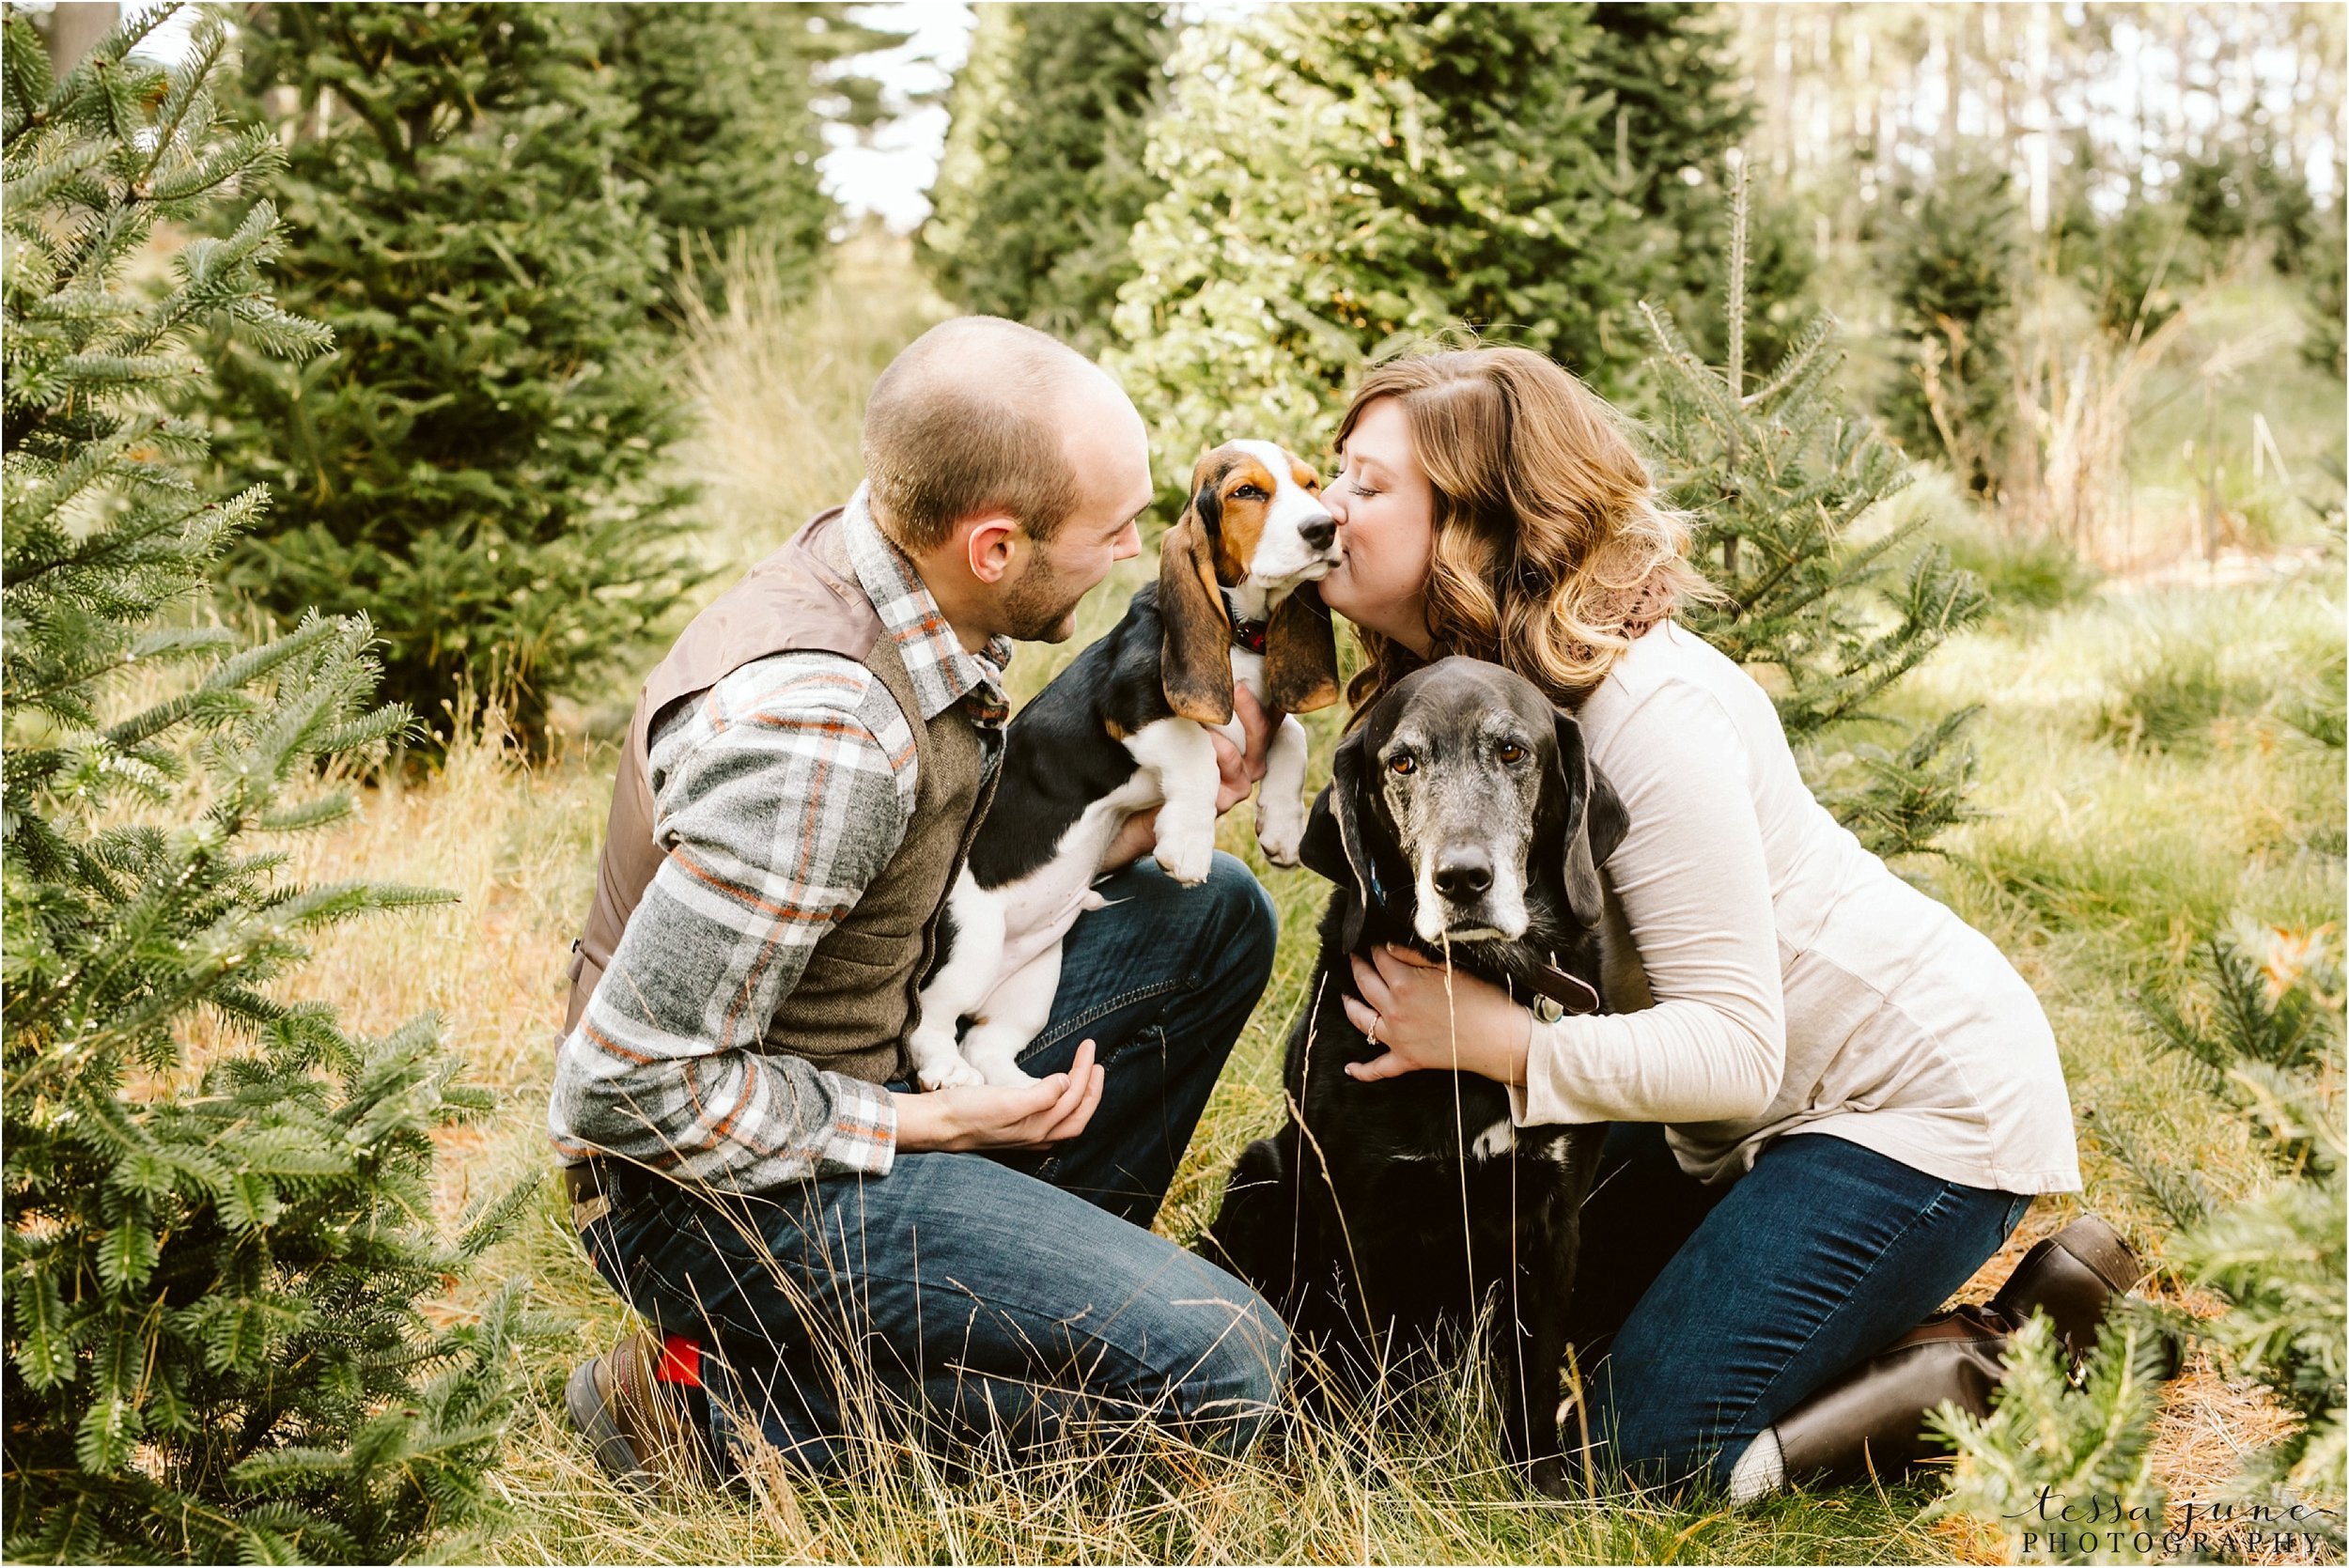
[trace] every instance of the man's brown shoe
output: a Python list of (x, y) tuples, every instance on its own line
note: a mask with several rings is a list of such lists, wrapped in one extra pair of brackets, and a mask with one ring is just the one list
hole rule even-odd
[(683, 1390), (657, 1382), (654, 1374), (663, 1348), (659, 1335), (646, 1331), (630, 1335), (606, 1355), (579, 1364), (567, 1383), (566, 1405), (576, 1426), (586, 1436), (601, 1467), (625, 1487), (671, 1498), (695, 1485), (712, 1484), (716, 1477), (706, 1436), (692, 1429)]

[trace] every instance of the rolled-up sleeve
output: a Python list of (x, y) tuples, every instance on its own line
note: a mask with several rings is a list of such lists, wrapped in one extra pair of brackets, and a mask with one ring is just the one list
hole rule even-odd
[(1511, 1093), (1513, 1116), (1522, 1126), (1616, 1121), (1693, 1123), (1746, 1119), (1761, 1114), (1777, 1095), (1787, 1055), (1781, 963), (1769, 878), (1743, 740), (1716, 696), (1690, 683), (1663, 684), (1616, 726), (1593, 757), (1624, 801), (1629, 827), (1605, 870), (1632, 934), (1656, 1005), (1627, 1014), (1570, 1017), (1533, 1026), (1525, 1088)]
[(900, 846), (909, 816), (915, 748), (894, 702), (863, 667), (832, 655), (789, 655), (749, 664), (663, 723), (650, 749), (656, 837), (666, 851), (578, 1026), (560, 1048), (548, 1126), (559, 1156), (574, 1159), (599, 1153), (646, 1163), (720, 1189), (753, 1191), (812, 1176), (890, 1171), (896, 1126), (888, 1090), (761, 1047), (770, 1024), (818, 941), (853, 906)]

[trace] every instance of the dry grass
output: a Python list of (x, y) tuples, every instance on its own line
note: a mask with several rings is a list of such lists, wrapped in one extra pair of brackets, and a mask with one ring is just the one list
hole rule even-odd
[[(1850, 1489), (1704, 1514), (1625, 1493), (1533, 1505), (1499, 1468), (1473, 1381), (1343, 1422), (1300, 1421), (1291, 1436), (1233, 1461), (1156, 1438), (1131, 1462), (1104, 1466), (1074, 1453), (987, 1458), (959, 1477), (900, 1443), (855, 1481), (820, 1485), (776, 1467), (758, 1467), (732, 1494), (675, 1506), (646, 1505), (606, 1485), (561, 1413), (560, 1381), (575, 1358), (611, 1343), (628, 1316), (583, 1259), (551, 1191), (474, 1286), (524, 1279), (544, 1327), (518, 1355), (530, 1388), (497, 1479), (512, 1514), (501, 1534), (444, 1544), (447, 1556), (502, 1560), (1990, 1561), (1994, 1539), (1959, 1522), (1919, 1524), (1930, 1489)], [(2189, 1159), (2221, 1197), (2250, 1189), (2258, 1169), (2239, 1129), (2149, 1052), (2132, 1019), (2129, 987), (2177, 971), (2198, 932), (2235, 911), (2309, 926), (2335, 918), (2341, 903), (2341, 762), (2278, 719), (2291, 678), (2339, 629), (2339, 590), (2306, 582), (2181, 595), (2110, 595), (1965, 638), (1919, 677), (1908, 699), (1921, 708), (1984, 698), (1983, 821), (1959, 834), (1937, 890), (2015, 956), (2058, 1022), (2076, 1102)], [(370, 1032), (432, 1009), (481, 1079), (507, 1095), (496, 1119), (451, 1136), (440, 1177), (443, 1211), (545, 1163), (543, 1120), (569, 941), (588, 901), (610, 783), (610, 742), (573, 736), (534, 765), (505, 745), (494, 712), (461, 729), (440, 773), (367, 789), (358, 817), (306, 846), (303, 871), (318, 878), (363, 875), (455, 889), (458, 904), (344, 932), (323, 945), (299, 985)], [(939, 311), (889, 256), (859, 252), (812, 302), (786, 310), (751, 277), (727, 316), (698, 322), (688, 383), (708, 417), (690, 462), (711, 482), (713, 566), (747, 561), (852, 484), (854, 411), (874, 368)], [(1323, 893), (1309, 875), (1259, 868), (1284, 918), (1276, 973), (1177, 1179), (1159, 1228), (1186, 1239), (1207, 1219), (1231, 1157), (1276, 1118), (1279, 1047), (1310, 966), (1311, 921)], [(2274, 1436), (2280, 1417), (2201, 1365), (2169, 1396), (2160, 1466), (2180, 1498), (2208, 1498), (2237, 1455)], [(2166, 750), (2104, 722), (2146, 670), (2205, 647), (2254, 683), (2243, 713), (2217, 713)], [(2162, 1228), (2088, 1134), (2089, 1200), (2157, 1256)], [(2073, 1205), (2043, 1202), (1969, 1294), (1984, 1295), (2024, 1245), (2060, 1225)], [(1016, 673), (1023, 691), (1038, 687), (1060, 659), (1026, 658)], [(1087, 633), (1100, 629), (1122, 594), (1087, 605)]]

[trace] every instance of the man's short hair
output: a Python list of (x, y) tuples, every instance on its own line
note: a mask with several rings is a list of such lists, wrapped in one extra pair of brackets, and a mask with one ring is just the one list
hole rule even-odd
[(1083, 373), (1097, 373), (1086, 359), (1045, 333), (999, 318), (973, 315), (944, 322), (924, 334), (894, 359), (874, 385), (863, 420), (863, 451), (871, 511), (885, 533), (909, 551), (927, 551), (945, 541), (963, 518), (997, 511), (1011, 514), (1033, 538), (1048, 539), (1079, 504), (1080, 479), (1069, 460), (1062, 408), (1065, 391)]

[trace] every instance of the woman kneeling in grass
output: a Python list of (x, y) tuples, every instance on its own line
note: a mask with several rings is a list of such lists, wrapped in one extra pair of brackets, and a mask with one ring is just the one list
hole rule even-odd
[[(1708, 1480), (1746, 1498), (1874, 1444), (1913, 1443), (1921, 1405), (1893, 1396), (1805, 1402), (1918, 1326), (1999, 1249), (2037, 1194), (2081, 1188), (2064, 1074), (2041, 1004), (1993, 943), (1894, 874), (1821, 807), (1802, 780), (1768, 696), (1744, 670), (1674, 621), (1675, 605), (1708, 591), (1686, 557), (1688, 538), (1602, 399), (1540, 354), (1497, 346), (1396, 361), (1370, 372), (1340, 427), (1341, 474), (1326, 494), (1346, 551), (1321, 594), (1358, 628), (1370, 660), (1348, 694), (1358, 716), (1409, 670), (1452, 654), (1501, 663), (1579, 715), (1593, 760), (1623, 800), (1630, 828), (1606, 867), (1609, 1015), (1540, 1021), (1497, 987), (1391, 948), (1356, 959), (1351, 1016), (1388, 1053), (1349, 1070), (1364, 1079), (1455, 1064), (1507, 1084), (1519, 1125), (1613, 1122), (1584, 1223), (1575, 1328), (1594, 1435), (1611, 1445), (1613, 1462), (1650, 1481)], [(2066, 1234), (2064, 1251), (2091, 1257), (2096, 1275), (2058, 1258), (2065, 1302), (2038, 1267), (2000, 1305), (2096, 1311), (2136, 1274), (2115, 1236), (2092, 1219)], [(1999, 1326), (1976, 1315), (1952, 1339), (1969, 1344)], [(1878, 1411), (1888, 1430), (1854, 1430), (1856, 1407)], [(1860, 1377), (1916, 1379), (1913, 1363)]]

